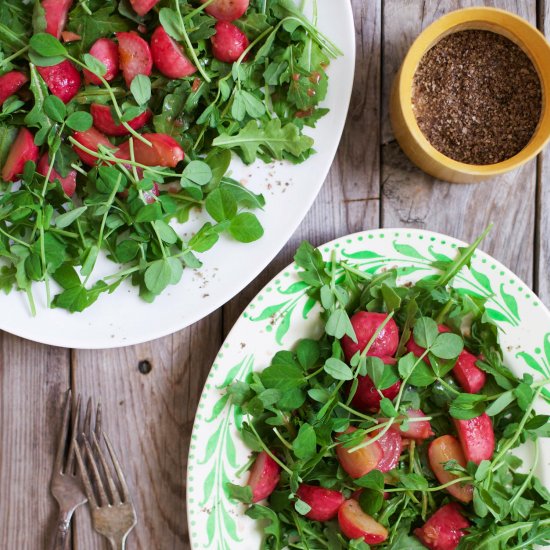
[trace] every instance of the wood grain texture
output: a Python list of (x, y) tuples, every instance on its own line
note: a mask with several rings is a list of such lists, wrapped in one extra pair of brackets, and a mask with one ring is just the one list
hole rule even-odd
[[(470, 242), (492, 221), (495, 226), (482, 245), (482, 249), (495, 257), (517, 274), (530, 286), (533, 282), (533, 253), (535, 241), (536, 160), (518, 170), (490, 181), (474, 184), (450, 184), (435, 180), (414, 167), (393, 139), (387, 111), (387, 100), (392, 81), (412, 41), (429, 24), (446, 13), (459, 8), (481, 4), (475, 0), (406, 1), (400, 0), (385, 0), (384, 5), (383, 30), (384, 41), (383, 64), (384, 114), (383, 118), (382, 177), (382, 226), (387, 227), (414, 227), (441, 232)], [(482, 4), (502, 8), (518, 14), (536, 24), (536, 0), (496, 0)]]
[(53, 540), (57, 508), (49, 493), (49, 484), (58, 434), (61, 427), (61, 415), (64, 402), (64, 392), (69, 388), (69, 351), (37, 344), (0, 332), (0, 549), (35, 550), (43, 548), (46, 542)]
[(325, 183), (311, 210), (283, 250), (260, 276), (224, 307), (224, 335), (229, 331), (242, 311), (263, 286), (291, 262), (297, 246), (306, 239), (316, 246), (346, 234), (379, 226), (380, 190), (380, 142), (379, 133), (381, 102), (381, 32), (382, 0), (351, 0), (354, 13), (357, 52), (355, 78), (349, 112), (346, 125), (336, 158)]
[[(214, 313), (206, 319), (174, 335), (147, 344), (120, 349), (101, 351), (75, 351), (73, 357), (73, 387), (84, 395), (91, 395), (101, 399), (104, 416), (104, 429), (114, 443), (125, 471), (138, 516), (138, 524), (128, 539), (129, 547), (136, 550), (178, 550), (189, 547), (185, 514), (185, 500), (187, 455), (194, 415), (206, 376), (221, 343), (221, 313)], [(90, 528), (88, 509), (80, 509), (77, 515), (74, 550), (95, 550), (108, 547)], [(152, 369), (149, 374), (142, 374), (138, 367), (140, 361), (149, 361)]]
[[(535, 290), (546, 305), (550, 307), (550, 152), (547, 147), (540, 156), (539, 163), (539, 174), (537, 190), (537, 224), (535, 258)], [(539, 29), (550, 39), (550, 0), (544, 0), (539, 3)]]

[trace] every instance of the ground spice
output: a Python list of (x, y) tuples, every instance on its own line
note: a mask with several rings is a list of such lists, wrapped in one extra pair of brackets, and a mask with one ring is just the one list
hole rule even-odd
[(480, 30), (467, 30), (451, 34), (442, 39), (423, 56), (414, 77), (412, 101), (414, 113), (422, 133), (437, 150), (455, 160), (470, 164), (485, 165), (500, 162), (514, 156), (526, 146), (535, 131), (541, 114), (542, 94), (540, 79), (533, 64), (524, 52), (510, 40), (496, 33)]

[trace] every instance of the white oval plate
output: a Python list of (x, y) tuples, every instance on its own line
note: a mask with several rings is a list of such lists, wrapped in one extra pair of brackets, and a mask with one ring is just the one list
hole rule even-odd
[[(71, 314), (62, 309), (47, 309), (44, 288), (34, 285), (37, 316), (31, 317), (24, 293), (12, 291), (8, 296), (0, 292), (0, 329), (34, 341), (63, 347), (95, 349), (132, 345), (161, 337), (187, 327), (226, 303), (259, 274), (288, 240), (306, 214), (321, 188), (334, 158), (345, 122), (353, 83), (355, 60), (355, 32), (350, 1), (318, 0), (318, 26), (345, 54), (331, 63), (329, 70), (330, 80), (328, 94), (323, 106), (330, 109), (329, 114), (319, 121), (316, 129), (307, 129), (306, 133), (314, 138), (316, 154), (301, 165), (279, 162), (267, 165), (260, 161), (248, 168), (236, 159), (232, 166), (233, 176), (255, 192), (264, 194), (267, 206), (258, 216), (265, 229), (265, 236), (253, 244), (241, 244), (224, 237), (210, 252), (199, 255), (205, 266), (198, 270), (186, 270), (180, 284), (169, 288), (151, 304), (141, 301), (136, 290), (129, 284), (121, 285), (113, 295), (105, 295), (83, 313)], [(207, 215), (199, 215), (184, 226), (187, 238), (207, 220)], [(103, 259), (98, 267), (98, 275), (103, 276), (116, 270), (116, 265)]]
[[(248, 474), (237, 476), (238, 470), (248, 462), (250, 451), (241, 440), (238, 429), (243, 417), (236, 407), (230, 406), (225, 389), (233, 380), (243, 380), (251, 370), (260, 371), (267, 367), (276, 352), (291, 348), (299, 339), (320, 337), (322, 329), (317, 307), (313, 309), (306, 293), (307, 285), (299, 280), (296, 265), (292, 264), (268, 284), (247, 307), (233, 328), (217, 356), (204, 388), (194, 424), (188, 462), (187, 495), (189, 531), (192, 549), (229, 550), (246, 541), (246, 550), (260, 549), (261, 534), (255, 522), (243, 514), (243, 506), (228, 499), (224, 489), (226, 481), (244, 484)], [(550, 312), (519, 278), (501, 264), (483, 252), (477, 251), (472, 260), (472, 271), (463, 269), (453, 281), (454, 287), (489, 299), (487, 311), (501, 330), (500, 342), (503, 350), (505, 363), (517, 374), (528, 371), (537, 379), (550, 378)], [(454, 258), (462, 242), (447, 236), (422, 230), (384, 229), (363, 232), (340, 238), (319, 248), (327, 260), (333, 250), (361, 270), (373, 273), (391, 267), (399, 268), (401, 284), (435, 272), (430, 263), (444, 256)], [(545, 485), (550, 486), (550, 440), (540, 439), (541, 458), (535, 471)], [(536, 408), (538, 412), (550, 414), (550, 405), (541, 399)], [(521, 449), (519, 453), (529, 467), (530, 449)]]

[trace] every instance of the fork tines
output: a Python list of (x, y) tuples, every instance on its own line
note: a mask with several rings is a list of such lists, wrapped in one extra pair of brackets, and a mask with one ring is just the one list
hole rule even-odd
[[(92, 431), (92, 443), (86, 434), (82, 434), (83, 445), (79, 447), (77, 443), (75, 447), (76, 455), (79, 466), (82, 480), (89, 503), (94, 508), (105, 507), (110, 505), (114, 506), (128, 502), (130, 499), (128, 487), (120, 465), (108, 436), (103, 434), (104, 439), (113, 468), (108, 467), (108, 461), (100, 445), (98, 437)], [(88, 472), (85, 463), (84, 458), (85, 456), (90, 467)], [(113, 469), (116, 475), (116, 482), (113, 474)]]

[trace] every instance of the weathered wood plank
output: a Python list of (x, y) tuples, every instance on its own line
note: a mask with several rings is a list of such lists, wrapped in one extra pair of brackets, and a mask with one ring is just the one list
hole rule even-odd
[[(540, 156), (539, 167), (539, 175), (537, 193), (537, 227), (535, 247), (535, 256), (536, 260), (535, 271), (535, 290), (543, 302), (550, 307), (550, 152), (548, 146)], [(539, 11), (539, 23), (541, 31), (545, 33), (546, 37), (550, 39), (550, 0), (540, 0)]]
[[(170, 550), (188, 548), (187, 526), (185, 512), (185, 483), (187, 454), (196, 407), (206, 376), (221, 342), (221, 313), (214, 313), (206, 319), (174, 335), (147, 344), (126, 348), (102, 351), (75, 351), (73, 356), (74, 388), (85, 396), (91, 395), (101, 399), (104, 415), (104, 428), (112, 440), (124, 466), (139, 518), (138, 524), (130, 536), (129, 544), (133, 549), (148, 550), (155, 548)], [(77, 515), (74, 549), (90, 550), (107, 547), (89, 526), (88, 510), (82, 508)], [(140, 361), (149, 361), (152, 367), (148, 374), (142, 374), (138, 368)]]
[(61, 427), (64, 392), (68, 389), (70, 377), (69, 354), (67, 350), (37, 344), (0, 332), (0, 527), (0, 548), (15, 548), (23, 550), (33, 550), (44, 547), (46, 541), (51, 545), (57, 518), (57, 507), (49, 492), (49, 484), (58, 434)]
[(379, 135), (381, 103), (381, 34), (382, 0), (352, 0), (355, 21), (357, 52), (355, 79), (350, 108), (345, 129), (335, 161), (324, 185), (311, 210), (283, 250), (263, 273), (224, 308), (224, 335), (228, 332), (246, 305), (273, 276), (290, 263), (297, 247), (303, 239), (317, 245), (349, 233), (379, 226), (380, 170), (380, 139)]
[[(412, 41), (430, 22), (455, 9), (480, 4), (474, 0), (409, 1), (385, 0), (384, 5), (383, 34), (384, 38), (383, 69), (384, 108), (383, 124), (382, 171), (382, 224), (386, 227), (415, 227), (437, 231), (469, 241), (475, 238), (490, 222), (494, 222), (494, 228), (481, 247), (509, 267), (529, 285), (533, 283), (535, 224), (536, 162), (533, 161), (517, 171), (490, 181), (469, 185), (444, 183), (424, 174), (410, 163), (392, 137), (387, 110), (387, 101), (392, 81)], [(536, 23), (536, 0), (496, 0), (490, 4), (517, 13), (532, 22)]]

